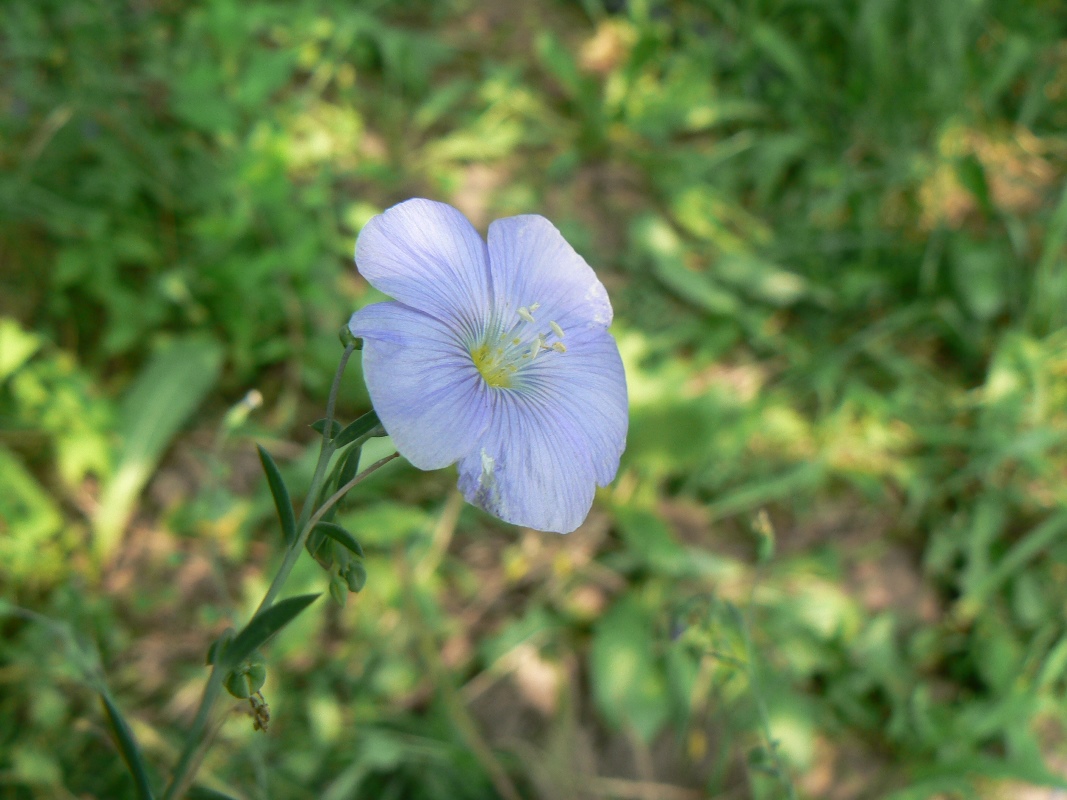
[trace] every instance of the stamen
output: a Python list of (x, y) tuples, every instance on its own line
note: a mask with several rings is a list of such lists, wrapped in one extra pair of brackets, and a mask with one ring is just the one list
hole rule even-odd
[(539, 335), (537, 339), (534, 340), (531, 347), (530, 356), (531, 359), (535, 358), (542, 349), (548, 349), (544, 343), (543, 336)]
[[(558, 340), (549, 345), (548, 338), (561, 339), (565, 335), (562, 328), (555, 320), (548, 323), (550, 330), (535, 333), (536, 327), (545, 328), (544, 323), (537, 323), (533, 313), (541, 306), (538, 302), (527, 306), (520, 307), (515, 311), (520, 320), (507, 327), (502, 318), (497, 318), (495, 322), (484, 331), (469, 351), (474, 365), (488, 385), (497, 389), (510, 389), (516, 387), (516, 381), (521, 382), (521, 373), (525, 365), (538, 358), (542, 352), (564, 353), (568, 349)], [(526, 325), (536, 325), (533, 331)]]

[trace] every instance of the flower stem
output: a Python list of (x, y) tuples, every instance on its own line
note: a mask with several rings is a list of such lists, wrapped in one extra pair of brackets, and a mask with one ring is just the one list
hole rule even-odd
[[(332, 383), (327, 403), (325, 426), (317, 464), (297, 526), (299, 533), (296, 541), (287, 547), (281, 564), (265, 595), (254, 613), (253, 618), (270, 607), (280, 592), (300, 555), (310, 532), (328, 508), (335, 504), (345, 492), (396, 456), (392, 455), (377, 462), (347, 484), (343, 491), (337, 492), (313, 514), (313, 508), (322, 490), (326, 469), (335, 450), (332, 434), (334, 410), (341, 380), (354, 346), (347, 345), (342, 355)], [(163, 800), (176, 800), (182, 796), (195, 776), (205, 744), (205, 735), (212, 710), (220, 694), (224, 676), (215, 663), (211, 671), (192, 725), (186, 736), (182, 751), (170, 781), (163, 795)]]
[(320, 492), (327, 467), (335, 449), (332, 433), (334, 408), (341, 379), (354, 348), (351, 344), (345, 347), (328, 396), (324, 431), (318, 459), (312, 480), (296, 526), (300, 532), (296, 540), (287, 550), (277, 573), (253, 616), (257, 615), (271, 606), (283, 586), (303, 549), (310, 531), (315, 526), (306, 524)]
[(280, 591), (297, 560), (311, 532), (327, 511), (343, 497), (345, 493), (390, 461), (399, 456), (397, 452), (377, 461), (335, 492), (314, 514), (302, 527), (296, 542), (286, 553), (285, 557), (273, 581), (254, 616), (269, 608), (275, 598)]
[(187, 735), (180, 758), (176, 766), (170, 783), (164, 792), (162, 800), (170, 800), (181, 797), (195, 776), (194, 761), (199, 764), (198, 754), (204, 744), (203, 738), (208, 724), (210, 713), (219, 695), (223, 676), (217, 666), (213, 665), (194, 721)]

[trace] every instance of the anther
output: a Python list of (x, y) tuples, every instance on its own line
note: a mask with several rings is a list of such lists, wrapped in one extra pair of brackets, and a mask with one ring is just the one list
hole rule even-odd
[(538, 336), (532, 343), (530, 354), (531, 359), (537, 356), (541, 349), (550, 349), (545, 344), (542, 336)]
[(558, 353), (566, 353), (566, 346), (561, 342), (556, 342), (551, 345), (551, 349)]
[[(535, 319), (529, 309), (524, 307), (520, 307), (517, 313), (522, 319), (528, 323), (534, 323)], [(536, 303), (535, 306), (536, 309)]]
[(564, 338), (564, 332), (562, 328), (554, 321), (550, 321), (549, 325), (557, 337), (561, 339)]

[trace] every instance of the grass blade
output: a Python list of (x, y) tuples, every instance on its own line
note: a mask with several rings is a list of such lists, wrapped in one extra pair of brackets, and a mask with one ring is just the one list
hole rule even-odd
[(286, 545), (291, 547), (297, 540), (297, 532), (295, 515), (290, 495), (278, 468), (270, 454), (261, 446), (257, 445), (260, 458), (276, 506)]
[(115, 736), (120, 752), (134, 779), (139, 800), (154, 800), (145, 765), (139, 748), (132, 732), (121, 713), (110, 698), (107, 692), (101, 692), (100, 696), (111, 728)]
[(95, 550), (100, 561), (106, 559), (117, 544), (139, 495), (174, 437), (215, 384), (222, 361), (222, 349), (216, 342), (198, 337), (179, 341), (157, 354), (140, 374), (124, 399), (120, 416), (122, 423), (122, 443), (116, 469), (105, 487), (99, 508), (94, 516)]

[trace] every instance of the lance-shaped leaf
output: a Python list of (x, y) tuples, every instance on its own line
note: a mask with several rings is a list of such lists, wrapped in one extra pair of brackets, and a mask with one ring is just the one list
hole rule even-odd
[(138, 745), (130, 728), (122, 715), (109, 696), (108, 692), (102, 691), (100, 695), (111, 728), (115, 736), (120, 752), (134, 779), (137, 793), (138, 800), (153, 800), (154, 796), (152, 792), (145, 765)]
[[(362, 443), (352, 445), (342, 455), (333, 468), (329, 480), (324, 483), (321, 493), (316, 502), (318, 506), (336, 490), (344, 486), (356, 476), (359, 465), (362, 448)], [(309, 552), (314, 554), (322, 543), (322, 535), (316, 536), (314, 530), (309, 538)], [(332, 521), (342, 503), (337, 503), (330, 507), (323, 517), (323, 521)]]
[(381, 424), (376, 412), (372, 410), (348, 425), (336, 436), (335, 445), (341, 448), (361, 438), (386, 435), (383, 427), (380, 433), (374, 430), (380, 428)]
[(348, 550), (360, 557), (364, 557), (364, 552), (361, 544), (357, 541), (353, 535), (341, 526), (331, 522), (321, 522), (316, 525), (316, 529), (340, 544)]
[(234, 637), (237, 631), (232, 627), (228, 627), (209, 647), (206, 656), (206, 664), (209, 665), (216, 663), (224, 652), (227, 645)]
[(310, 427), (328, 439), (334, 439), (341, 430), (341, 426), (339, 422), (335, 420), (330, 420), (329, 433), (326, 433), (327, 429), (327, 420), (322, 418), (313, 423)]
[(261, 446), (257, 445), (260, 457), (278, 513), (286, 544), (291, 547), (297, 540), (296, 520), (290, 496), (283, 479), (277, 466), (270, 454)]
[(221, 668), (232, 669), (241, 664), (258, 648), (291, 621), (318, 597), (317, 593), (298, 596), (280, 601), (255, 616), (248, 624), (226, 647), (220, 664)]
[(337, 485), (338, 490), (345, 485), (355, 477), (357, 473), (362, 449), (362, 445), (356, 445), (347, 452), (339, 470)]

